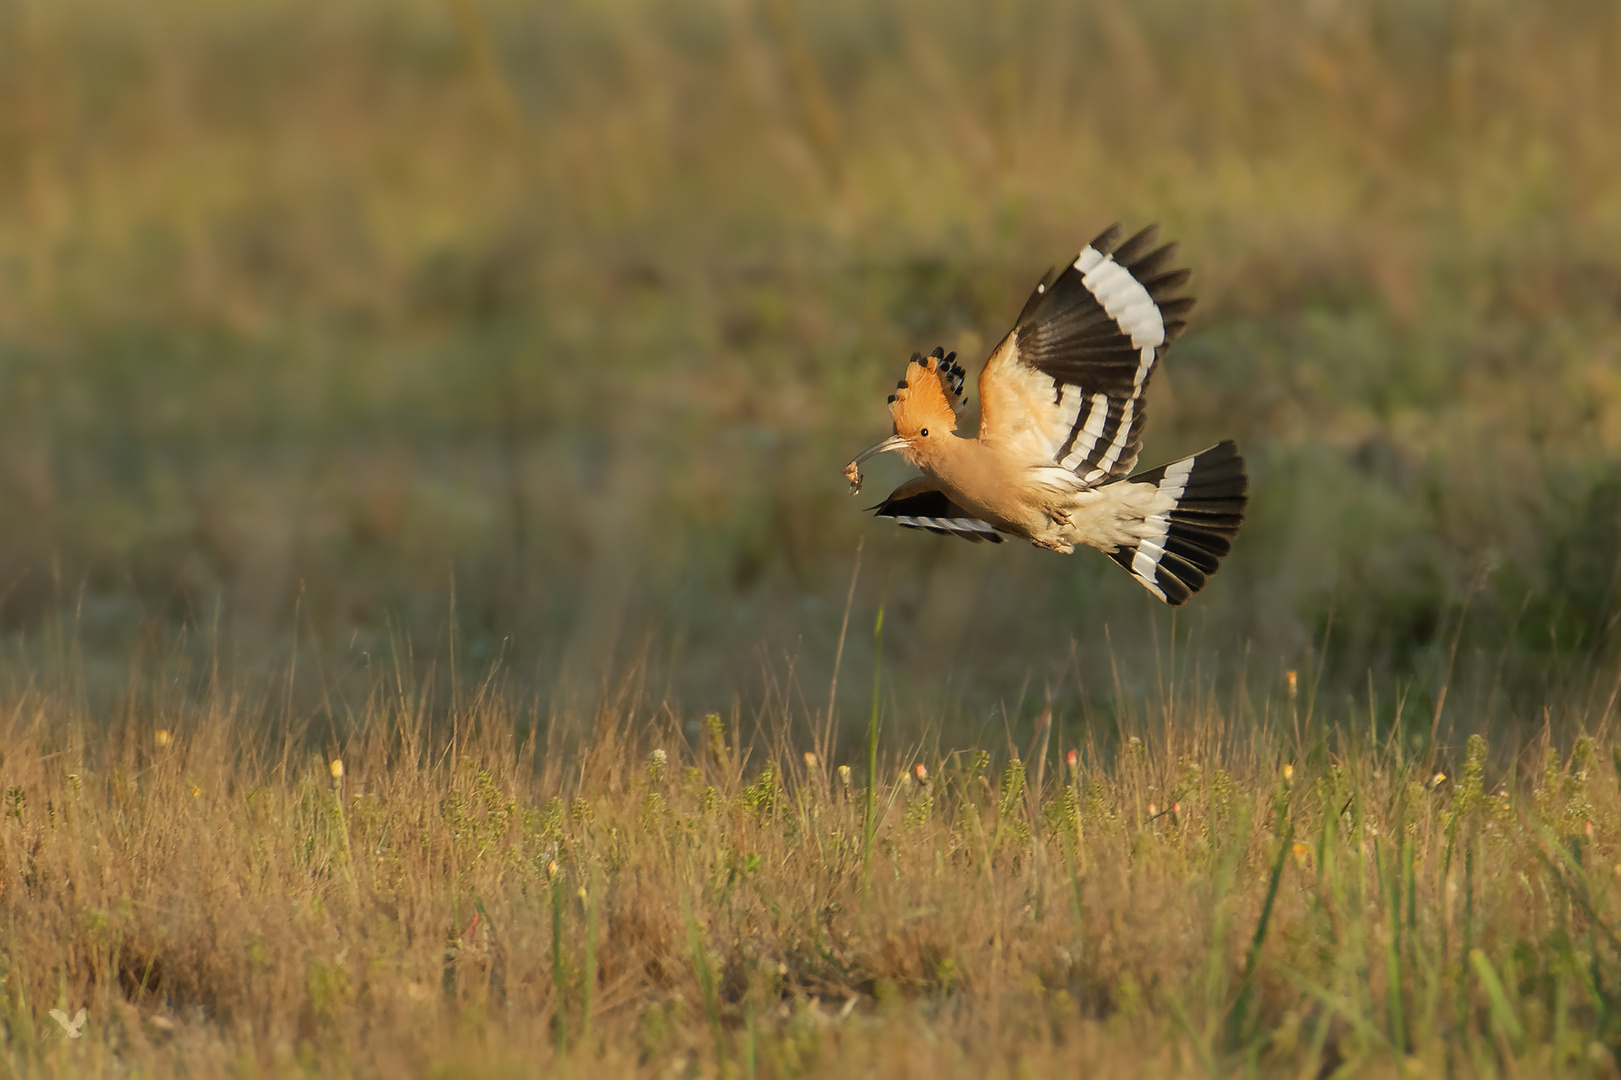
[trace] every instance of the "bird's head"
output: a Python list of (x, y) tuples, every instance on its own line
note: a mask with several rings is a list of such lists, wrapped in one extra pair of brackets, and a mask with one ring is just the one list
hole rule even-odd
[(924, 467), (932, 447), (954, 434), (963, 400), (964, 371), (955, 361), (955, 353), (946, 354), (940, 347), (929, 356), (913, 355), (895, 392), (887, 399), (895, 431), (891, 437), (862, 452), (847, 465), (845, 472), (854, 492), (860, 489), (859, 465), (873, 455), (897, 450), (913, 466)]

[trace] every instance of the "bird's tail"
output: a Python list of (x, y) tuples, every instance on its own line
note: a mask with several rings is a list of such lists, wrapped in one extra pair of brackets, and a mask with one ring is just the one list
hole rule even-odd
[(1108, 554), (1156, 597), (1176, 607), (1202, 588), (1227, 554), (1243, 520), (1248, 486), (1243, 459), (1230, 439), (1178, 461), (1131, 476), (1123, 483), (1156, 485), (1161, 509), (1144, 519), (1138, 541), (1122, 545)]

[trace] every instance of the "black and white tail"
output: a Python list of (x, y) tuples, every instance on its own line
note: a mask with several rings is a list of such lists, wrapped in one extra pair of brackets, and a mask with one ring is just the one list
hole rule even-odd
[(1155, 485), (1165, 500), (1163, 509), (1144, 520), (1144, 533), (1136, 543), (1121, 546), (1109, 555), (1155, 596), (1174, 607), (1182, 604), (1203, 587), (1228, 552), (1243, 520), (1247, 499), (1247, 476), (1235, 443), (1227, 440), (1182, 460), (1131, 476), (1122, 483)]

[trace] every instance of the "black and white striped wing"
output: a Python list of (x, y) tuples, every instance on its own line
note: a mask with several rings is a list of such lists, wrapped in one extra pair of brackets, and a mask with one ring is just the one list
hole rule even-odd
[(1028, 461), (1057, 464), (1093, 486), (1128, 475), (1138, 458), (1144, 421), (1143, 395), (1165, 344), (1181, 333), (1194, 299), (1175, 296), (1191, 275), (1187, 269), (1170, 269), (1177, 245), (1154, 246), (1158, 230), (1154, 225), (1121, 243), (1121, 228), (1115, 224), (1084, 248), (1061, 272), (1050, 272), (1031, 295), (1012, 330), (989, 359), (979, 381), (982, 404), (981, 440)]
[(890, 517), (903, 527), (925, 530), (940, 535), (954, 535), (973, 542), (989, 541), (1000, 544), (1004, 539), (990, 524), (970, 514), (952, 501), (944, 492), (932, 486), (930, 481), (921, 477), (907, 482), (890, 494), (881, 504), (872, 508), (877, 516)]
[(1248, 480), (1243, 459), (1230, 439), (1179, 461), (1131, 476), (1120, 488), (1151, 488), (1155, 509), (1138, 523), (1135, 541), (1121, 545), (1109, 555), (1155, 597), (1173, 606), (1180, 606), (1203, 587), (1227, 554), (1242, 523), (1247, 503)]

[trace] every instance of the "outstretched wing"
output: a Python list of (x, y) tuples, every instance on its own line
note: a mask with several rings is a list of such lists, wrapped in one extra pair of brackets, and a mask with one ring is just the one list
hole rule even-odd
[(927, 478), (919, 477), (904, 484), (889, 495), (881, 504), (872, 508), (878, 516), (890, 517), (903, 527), (923, 529), (939, 535), (954, 535), (973, 542), (989, 541), (1000, 544), (1004, 539), (990, 524), (973, 516), (953, 502), (943, 491), (933, 486)]
[(1121, 243), (1118, 223), (1091, 242), (1063, 272), (1049, 272), (1029, 298), (1014, 327), (990, 357), (979, 381), (982, 410), (980, 440), (1025, 461), (1058, 464), (1094, 486), (1129, 474), (1140, 452), (1144, 390), (1166, 343), (1181, 333), (1194, 299), (1174, 297), (1190, 276), (1187, 269), (1169, 269), (1177, 245), (1153, 246), (1159, 229), (1153, 225)]

